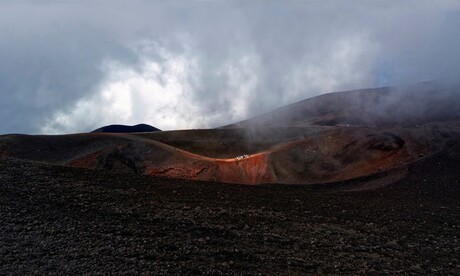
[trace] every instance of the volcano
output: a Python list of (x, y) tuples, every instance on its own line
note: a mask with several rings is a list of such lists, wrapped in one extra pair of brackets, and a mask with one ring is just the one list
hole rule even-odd
[(0, 251), (2, 255), (1, 274), (143, 274), (166, 275), (199, 274), (217, 275), (348, 274), (460, 274), (459, 252), (460, 142), (459, 86), (434, 81), (405, 87), (367, 89), (326, 94), (293, 104), (244, 121), (214, 129), (137, 132), (122, 133), (121, 129), (65, 135), (32, 135), (12, 134), (0, 136)]
[(403, 87), (369, 89), (331, 93), (311, 98), (241, 122), (215, 129), (197, 130), (158, 131), (153, 127), (142, 125), (130, 127), (113, 125), (88, 133), (57, 136), (0, 135), (0, 155), (50, 163), (58, 165), (117, 171), (160, 177), (247, 184), (281, 183), (286, 184), (311, 184), (332, 183), (398, 171), (398, 175), (408, 165), (443, 150), (456, 132), (460, 115), (460, 94), (457, 86), (441, 82), (427, 82)]

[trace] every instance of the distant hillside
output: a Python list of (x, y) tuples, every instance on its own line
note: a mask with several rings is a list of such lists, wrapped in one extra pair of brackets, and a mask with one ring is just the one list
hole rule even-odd
[(364, 126), (379, 127), (399, 125), (409, 127), (434, 122), (456, 120), (460, 119), (460, 87), (458, 83), (443, 81), (431, 81), (408, 86), (375, 88), (325, 94), (282, 107), (267, 113), (233, 124), (223, 127), (228, 128), (236, 127), (291, 126), (300, 127), (313, 126)]
[(161, 130), (150, 125), (144, 124), (139, 124), (137, 125), (132, 126), (122, 125), (110, 125), (102, 127), (92, 131), (93, 132), (114, 133), (129, 133), (146, 132), (150, 132), (161, 131)]

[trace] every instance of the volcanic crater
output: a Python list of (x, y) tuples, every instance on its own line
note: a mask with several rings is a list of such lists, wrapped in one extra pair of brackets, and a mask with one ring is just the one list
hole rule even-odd
[[(278, 183), (283, 184), (312, 184), (336, 182), (363, 177), (405, 166), (442, 149), (445, 143), (438, 128), (451, 120), (440, 121), (439, 107), (434, 113), (426, 113), (424, 117), (418, 111), (419, 124), (409, 126), (398, 124), (403, 114), (407, 113), (408, 105), (398, 106), (390, 97), (405, 97), (409, 94), (425, 100), (419, 105), (428, 110), (431, 104), (440, 105), (439, 100), (425, 101), (430, 91), (404, 91), (398, 90), (392, 94), (386, 88), (329, 94), (298, 103), (237, 124), (215, 129), (164, 131), (129, 133), (86, 133), (57, 136), (6, 135), (0, 137), (0, 155), (46, 162), (60, 165), (119, 171), (161, 177), (246, 184)], [(358, 109), (365, 106), (367, 111), (359, 116)], [(384, 112), (375, 110), (389, 110), (393, 112)]]

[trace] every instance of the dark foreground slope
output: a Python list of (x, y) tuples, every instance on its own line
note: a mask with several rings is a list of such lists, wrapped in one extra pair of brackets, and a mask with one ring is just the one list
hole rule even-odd
[(458, 135), (439, 153), (411, 164), (404, 178), (380, 189), (348, 192), (334, 190), (357, 186), (374, 179), (364, 179), (318, 187), (292, 185), (252, 186), (172, 180), (86, 169), (47, 165), (36, 162), (0, 157), (0, 274), (141, 274), (259, 274), (347, 273), (382, 274), (406, 273), (427, 274), (460, 274), (460, 262), (458, 258), (460, 252), (460, 148)]

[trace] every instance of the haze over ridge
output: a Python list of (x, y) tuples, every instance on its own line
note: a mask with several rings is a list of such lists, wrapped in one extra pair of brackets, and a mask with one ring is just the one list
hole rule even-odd
[(410, 1), (394, 3), (380, 2), (274, 2), (145, 2), (98, 1), (89, 5), (84, 2), (23, 1), (25, 2), (1, 2), (0, 7), (0, 59), (0, 114), (4, 119), (0, 127), (0, 133), (20, 132), (29, 133), (63, 133), (87, 131), (112, 123), (127, 124), (148, 123), (163, 129), (196, 128), (216, 127), (248, 118), (275, 108), (326, 92), (411, 83), (458, 74), (460, 61), (459, 47), (460, 35), (458, 30), (460, 5), (455, 1)]

